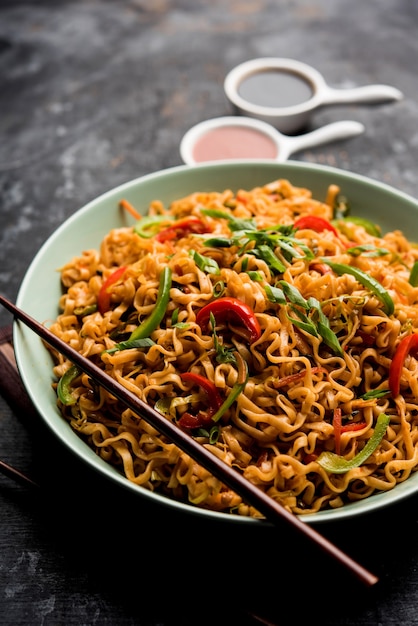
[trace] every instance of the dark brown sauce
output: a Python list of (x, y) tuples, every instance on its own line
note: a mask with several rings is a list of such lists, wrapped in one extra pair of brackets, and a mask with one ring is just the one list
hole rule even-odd
[(308, 101), (313, 95), (313, 89), (311, 84), (302, 76), (289, 70), (266, 69), (259, 72), (252, 73), (245, 77), (239, 85), (238, 90), (239, 95), (250, 103), (260, 106), (275, 108), (293, 106)]

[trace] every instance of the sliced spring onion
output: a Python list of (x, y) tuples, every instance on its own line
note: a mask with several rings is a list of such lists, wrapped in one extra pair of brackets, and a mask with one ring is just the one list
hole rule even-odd
[(228, 248), (235, 244), (233, 239), (218, 237), (210, 237), (206, 239), (204, 239), (204, 245), (208, 247), (228, 247)]
[(218, 298), (223, 296), (225, 292), (225, 282), (222, 280), (218, 280), (213, 286), (213, 296), (214, 298)]
[(356, 257), (362, 255), (369, 258), (384, 256), (391, 254), (389, 250), (382, 248), (377, 247), (371, 244), (363, 244), (365, 245), (360, 245), (348, 248), (347, 253), (351, 255)]
[(322, 338), (325, 344), (335, 352), (341, 356), (344, 354), (340, 344), (337, 337), (330, 327), (329, 320), (323, 312), (320, 303), (314, 298), (309, 298), (308, 302), (311, 306), (317, 312), (318, 318), (317, 325), (317, 329), (319, 334)]
[(228, 221), (228, 225), (231, 231), (240, 231), (257, 230), (257, 227), (253, 219), (238, 218), (230, 213), (216, 209), (202, 209), (201, 212), (204, 215), (216, 218), (226, 219)]
[(292, 308), (298, 316), (298, 318), (291, 317), (290, 315), (286, 315), (291, 323), (302, 330), (315, 337), (318, 337), (318, 333), (316, 325), (304, 314), (300, 310)]
[(215, 260), (211, 258), (201, 254), (194, 250), (190, 250), (189, 254), (195, 262), (198, 268), (205, 272), (209, 274), (220, 274), (220, 269), (218, 264)]
[(262, 244), (252, 250), (248, 250), (248, 253), (258, 257), (265, 261), (271, 270), (277, 273), (282, 273), (286, 270), (286, 266), (282, 263), (273, 250), (267, 245)]
[(265, 284), (264, 287), (268, 299), (272, 302), (282, 304), (286, 304), (286, 299), (283, 291), (277, 287), (271, 286), (269, 284)]
[(140, 338), (136, 339), (129, 339), (125, 341), (121, 341), (111, 348), (104, 351), (110, 354), (118, 351), (123, 350), (135, 348), (147, 348), (155, 345), (155, 342), (149, 338)]
[(279, 282), (286, 296), (291, 303), (300, 307), (307, 310), (311, 307), (310, 306), (305, 298), (301, 294), (298, 289), (289, 283), (283, 280), (279, 281)]
[(364, 400), (378, 399), (387, 395), (390, 393), (390, 390), (378, 389), (374, 389), (376, 390), (371, 390), (363, 394), (363, 395), (359, 397)]

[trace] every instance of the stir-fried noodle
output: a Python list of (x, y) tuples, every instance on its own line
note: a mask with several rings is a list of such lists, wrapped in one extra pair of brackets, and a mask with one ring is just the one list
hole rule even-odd
[[(50, 329), (79, 352), (101, 366), (120, 383), (190, 433), (204, 445), (297, 515), (338, 507), (388, 489), (407, 479), (418, 467), (418, 362), (414, 356), (418, 348), (418, 289), (415, 276), (418, 251), (399, 230), (381, 235), (374, 225), (344, 213), (339, 189), (332, 185), (325, 201), (315, 200), (309, 190), (294, 187), (288, 180), (281, 180), (250, 190), (196, 193), (173, 202), (169, 208), (153, 201), (148, 215), (129, 227), (114, 229), (103, 239), (100, 250), (87, 250), (60, 269), (64, 291), (60, 301), (61, 313)], [(136, 415), (54, 351), (59, 407), (73, 429), (103, 458), (136, 484), (201, 507), (253, 517), (259, 514)]]

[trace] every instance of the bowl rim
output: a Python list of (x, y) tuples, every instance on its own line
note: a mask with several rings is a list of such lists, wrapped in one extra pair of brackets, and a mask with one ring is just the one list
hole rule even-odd
[[(288, 177), (291, 181), (291, 172), (306, 170), (336, 177), (341, 180), (358, 183), (374, 190), (378, 189), (385, 193), (402, 200), (418, 211), (418, 200), (411, 195), (388, 184), (366, 176), (331, 166), (290, 160), (280, 163), (270, 160), (257, 159), (253, 161), (232, 160), (203, 163), (192, 166), (180, 165), (149, 173), (127, 181), (108, 190), (88, 202), (74, 212), (45, 240), (32, 260), (21, 283), (16, 300), (17, 307), (24, 308), (26, 291), (35, 277), (38, 266), (49, 249), (65, 232), (70, 225), (74, 225), (80, 218), (94, 210), (96, 206), (113, 197), (120, 197), (128, 190), (139, 185), (183, 173), (188, 175), (193, 171), (206, 170), (212, 174), (216, 169), (231, 170), (238, 168), (266, 167), (266, 177), (276, 170), (283, 170), (282, 178)], [(39, 397), (34, 393), (30, 378), (30, 369), (26, 354), (28, 341), (32, 334), (32, 341), (38, 340), (38, 347), (43, 345), (39, 338), (34, 338), (32, 332), (15, 321), (13, 325), (13, 340), (17, 365), (24, 386), (42, 420), (65, 446), (92, 469), (109, 478), (129, 491), (162, 506), (209, 520), (248, 524), (255, 526), (271, 525), (269, 521), (205, 509), (181, 502), (139, 486), (131, 482), (106, 462), (93, 453), (93, 457), (88, 454), (89, 446), (83, 442), (83, 455), (74, 449), (68, 439), (60, 432), (55, 423), (60, 416), (51, 422), (51, 418), (41, 411), (37, 403)], [(337, 509), (328, 509), (316, 513), (298, 516), (301, 520), (307, 523), (317, 524), (342, 521), (382, 509), (413, 495), (418, 491), (418, 486), (414, 490), (411, 477), (388, 492), (377, 493), (358, 502), (345, 505)], [(68, 425), (68, 433), (80, 439)], [(213, 188), (220, 191), (214, 175)]]

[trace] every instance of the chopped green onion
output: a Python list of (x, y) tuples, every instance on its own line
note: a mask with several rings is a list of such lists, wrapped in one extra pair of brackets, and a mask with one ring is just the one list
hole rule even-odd
[(247, 219), (237, 218), (231, 214), (217, 209), (202, 209), (201, 213), (207, 216), (224, 219), (228, 220), (228, 225), (231, 231), (238, 231), (257, 230), (256, 224), (253, 219)]
[(325, 344), (330, 348), (336, 353), (343, 357), (344, 354), (337, 337), (330, 327), (329, 320), (323, 312), (320, 303), (316, 299), (311, 297), (308, 302), (313, 309), (317, 312), (318, 316), (317, 329), (319, 334), (322, 338)]
[(230, 247), (235, 244), (233, 239), (218, 237), (211, 237), (204, 240), (204, 245), (208, 247)]
[(264, 287), (268, 300), (274, 303), (285, 304), (286, 304), (286, 299), (283, 291), (276, 287), (268, 285), (270, 284), (265, 284)]
[(241, 383), (235, 383), (227, 397), (220, 407), (213, 416), (212, 419), (216, 423), (232, 405), (243, 390), (244, 390), (247, 380)]
[(283, 280), (279, 281), (280, 286), (281, 285), (286, 296), (291, 303), (300, 307), (307, 310), (310, 306), (305, 298), (301, 294), (297, 288), (289, 283)]
[(118, 351), (127, 349), (138, 348), (146, 348), (155, 345), (155, 342), (149, 338), (140, 338), (136, 339), (129, 339), (125, 341), (121, 341), (111, 348), (104, 351), (110, 354)]
[(358, 256), (362, 255), (369, 258), (385, 256), (392, 253), (388, 250), (383, 248), (379, 248), (373, 245), (369, 244), (360, 245), (353, 247), (347, 249), (347, 253), (354, 257)]
[(376, 390), (371, 390), (365, 393), (361, 396), (359, 397), (364, 400), (377, 399), (385, 396), (391, 393), (389, 389), (386, 390), (382, 389), (374, 389)]
[(297, 327), (311, 335), (318, 338), (318, 333), (316, 325), (304, 314), (298, 310), (297, 310), (292, 307), (292, 310), (297, 314), (299, 319), (287, 315), (288, 319)]
[[(278, 282), (283, 288), (284, 293), (290, 302), (293, 312), (297, 314), (298, 319), (288, 316), (288, 319), (297, 327), (315, 337), (320, 336), (324, 342), (329, 347), (336, 353), (343, 357), (343, 351), (337, 337), (330, 327), (329, 321), (323, 312), (320, 304), (318, 300), (312, 297), (307, 300), (302, 296), (296, 287), (282, 280)], [(301, 308), (307, 311), (313, 310), (312, 319), (300, 311)], [(318, 318), (316, 323), (314, 317)]]
[(248, 253), (253, 255), (259, 258), (266, 262), (270, 269), (276, 273), (283, 273), (286, 269), (286, 267), (280, 260), (274, 252), (269, 246), (265, 245), (261, 245), (251, 250), (248, 250)]
[(220, 274), (220, 269), (218, 263), (213, 259), (200, 254), (194, 250), (190, 250), (189, 254), (193, 258), (198, 268), (205, 272), (209, 274)]
[(256, 282), (262, 282), (264, 279), (262, 274), (258, 271), (248, 271), (247, 273), (252, 280)]
[(225, 292), (225, 283), (222, 279), (213, 284), (213, 297), (216, 298), (222, 297)]

